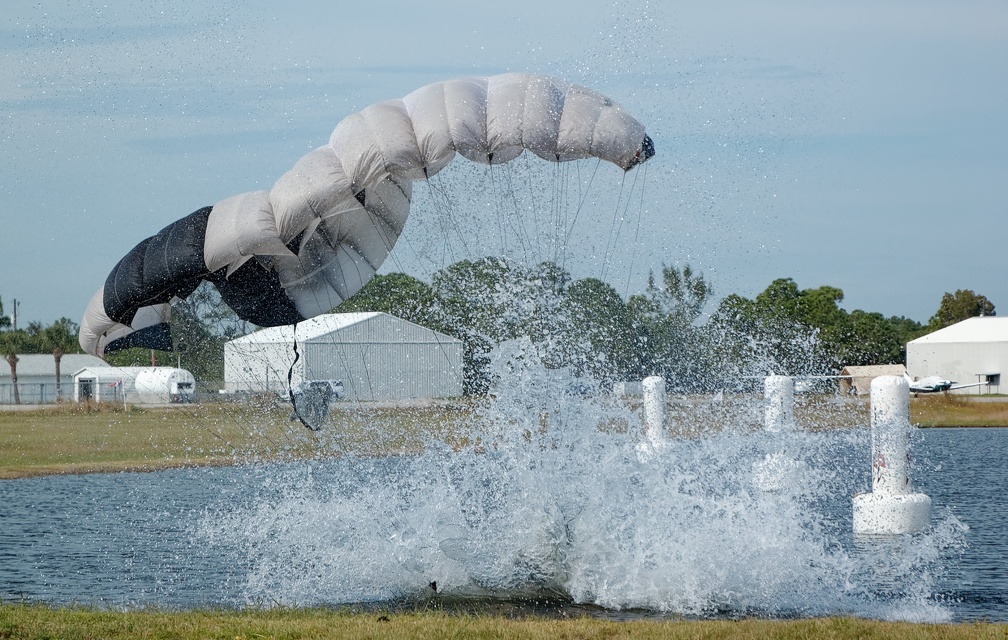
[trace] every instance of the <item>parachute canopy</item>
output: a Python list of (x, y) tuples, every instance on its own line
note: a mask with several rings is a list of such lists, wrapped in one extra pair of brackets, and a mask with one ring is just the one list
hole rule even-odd
[(338, 123), (327, 144), (305, 155), (269, 189), (236, 195), (188, 215), (138, 244), (117, 264), (89, 304), (81, 324), (80, 343), (84, 351), (98, 355), (131, 346), (171, 350), (168, 321), (172, 299), (188, 297), (203, 280), (211, 282), (238, 316), (260, 326), (289, 325), (332, 309), (364, 287), (384, 261), (403, 230), (410, 207), (412, 181), (429, 179), (459, 155), (473, 162), (495, 164), (510, 161), (527, 150), (548, 161), (558, 162), (596, 157), (628, 170), (654, 155), (653, 143), (640, 123), (610, 99), (586, 87), (539, 75), (512, 73), (493, 76), (454, 79), (425, 86), (401, 99), (374, 104)]

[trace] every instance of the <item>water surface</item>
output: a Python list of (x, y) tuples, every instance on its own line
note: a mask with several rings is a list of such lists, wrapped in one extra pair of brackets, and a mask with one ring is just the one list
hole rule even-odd
[(677, 441), (649, 451), (626, 435), (570, 428), (569, 433), (502, 441), (496, 450), (460, 451), (433, 448), (422, 455), (358, 458), (240, 467), (32, 478), (0, 482), (0, 596), (5, 600), (118, 607), (158, 606), (172, 608), (371, 603), (391, 607), (482, 602), (505, 608), (568, 607), (597, 615), (732, 617), (747, 615), (781, 617), (845, 614), (886, 619), (1008, 621), (1008, 577), (1004, 461), (1008, 450), (1008, 429), (935, 429), (916, 432), (914, 483), (933, 499), (932, 527), (924, 533), (885, 540), (855, 539), (851, 532), (851, 495), (868, 488), (868, 430), (815, 433), (726, 433)]

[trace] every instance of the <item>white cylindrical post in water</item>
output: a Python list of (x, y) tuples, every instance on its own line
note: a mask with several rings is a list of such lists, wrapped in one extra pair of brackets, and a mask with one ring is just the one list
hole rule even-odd
[(911, 427), (909, 417), (909, 385), (902, 376), (879, 376), (871, 384), (872, 472), (872, 492), (855, 495), (853, 502), (853, 527), (856, 534), (898, 534), (918, 532), (929, 524), (931, 500), (927, 495), (913, 492), (909, 469), (909, 451)]
[(660, 376), (649, 376), (642, 381), (643, 392), (644, 430), (646, 438), (653, 444), (659, 444), (666, 440), (665, 428), (666, 424), (666, 403), (665, 380)]
[(794, 424), (793, 412), (794, 402), (794, 385), (792, 377), (772, 375), (765, 378), (764, 386), (765, 413), (764, 418), (765, 430), (772, 432), (790, 430)]

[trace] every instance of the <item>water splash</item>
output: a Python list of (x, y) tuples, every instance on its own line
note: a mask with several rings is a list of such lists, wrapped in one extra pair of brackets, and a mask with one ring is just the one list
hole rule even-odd
[[(244, 594), (250, 603), (295, 605), (419, 601), (432, 597), (431, 584), (446, 596), (500, 598), (555, 596), (617, 610), (629, 609), (694, 616), (802, 616), (840, 614), (932, 621), (949, 619), (951, 609), (938, 589), (944, 566), (965, 544), (965, 525), (945, 514), (925, 533), (885, 542), (853, 539), (850, 518), (850, 495), (867, 487), (869, 436), (866, 429), (771, 433), (751, 429), (751, 414), (714, 430), (681, 423), (673, 412), (670, 430), (684, 435), (640, 456), (639, 418), (630, 404), (603, 395), (582, 393), (568, 372), (546, 370), (525, 355), (532, 345), (519, 343), (496, 353), (497, 398), (480, 411), (481, 430), (461, 450), (434, 441), (422, 453), (384, 457), (344, 456), (335, 459), (265, 466), (257, 469), (256, 498), (244, 506), (215, 505), (199, 525), (198, 533), (213, 543), (242, 551), (249, 565)], [(766, 465), (766, 460), (791, 460), (794, 464)]]

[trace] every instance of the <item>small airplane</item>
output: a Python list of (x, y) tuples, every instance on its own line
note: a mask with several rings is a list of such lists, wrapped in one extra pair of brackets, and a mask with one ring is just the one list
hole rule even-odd
[(929, 393), (946, 392), (960, 389), (984, 386), (988, 384), (987, 382), (982, 382), (966, 384), (958, 384), (954, 381), (943, 379), (939, 376), (929, 376), (915, 380), (911, 379), (908, 374), (904, 374), (904, 378), (909, 385), (910, 392), (915, 394), (924, 393)]

